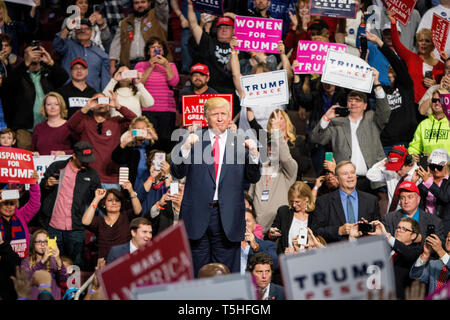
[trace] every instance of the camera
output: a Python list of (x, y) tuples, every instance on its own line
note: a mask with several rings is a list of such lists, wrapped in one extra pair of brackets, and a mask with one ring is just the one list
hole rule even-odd
[(93, 5), (93, 11), (96, 12), (100, 12), (101, 10), (101, 5), (97, 4), (95, 5)]
[(426, 78), (433, 79), (432, 72), (433, 71), (426, 71), (424, 77)]
[(159, 48), (155, 48), (154, 51), (154, 56), (161, 55), (161, 49)]
[(109, 104), (109, 97), (98, 97), (98, 103), (101, 104)]
[(360, 47), (361, 51), (360, 58), (364, 60), (366, 59), (367, 52), (368, 48), (367, 39), (366, 37), (361, 37), (361, 45)]
[(40, 50), (40, 41), (38, 40), (32, 40), (31, 44), (31, 48), (32, 47), (34, 48), (31, 50), (36, 51)]
[(144, 129), (133, 129), (132, 132), (132, 137), (145, 137), (147, 135), (147, 131)]
[(371, 232), (375, 232), (375, 225), (367, 223), (361, 223), (357, 226), (359, 227), (359, 231), (363, 233), (363, 234), (367, 234)]
[(349, 115), (350, 113), (349, 109), (346, 107), (338, 107), (335, 109), (335, 113), (340, 117), (345, 117)]
[(428, 170), (428, 156), (421, 154), (419, 156), (419, 164), (424, 170)]
[(300, 227), (299, 230), (298, 244), (301, 245), (306, 245), (307, 243), (307, 241), (308, 231), (306, 227)]

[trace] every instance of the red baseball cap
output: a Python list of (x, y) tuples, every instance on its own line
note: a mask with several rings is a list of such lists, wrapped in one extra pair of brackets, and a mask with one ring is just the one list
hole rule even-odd
[(234, 26), (234, 20), (229, 17), (219, 17), (217, 21), (216, 26), (219, 27), (221, 25), (225, 25)]
[(208, 66), (198, 63), (191, 67), (190, 72), (191, 74), (195, 72), (198, 72), (209, 76), (209, 70)]
[(403, 181), (397, 189), (396, 193), (398, 194), (402, 191), (416, 192), (420, 197), (420, 193), (418, 188), (416, 184), (410, 181)]
[(407, 149), (403, 146), (399, 145), (400, 146), (394, 146), (389, 153), (387, 158), (388, 162), (386, 165), (386, 170), (395, 171), (396, 171), (400, 170), (403, 165), (405, 161), (406, 156), (409, 154)]
[(86, 68), (88, 67), (86, 60), (80, 57), (76, 57), (78, 58), (74, 58), (71, 63), (70, 67), (71, 67), (72, 69), (75, 64), (80, 64)]

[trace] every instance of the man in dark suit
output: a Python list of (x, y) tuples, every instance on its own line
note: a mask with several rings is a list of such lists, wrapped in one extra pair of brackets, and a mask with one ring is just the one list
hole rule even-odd
[(340, 161), (336, 167), (336, 173), (339, 183), (339, 189), (319, 197), (316, 202), (315, 212), (311, 214), (311, 228), (314, 234), (322, 236), (328, 243), (347, 239), (352, 225), (363, 218), (368, 221), (380, 220), (380, 213), (378, 201), (376, 197), (370, 194), (357, 190), (356, 189), (357, 180), (356, 169), (353, 163), (349, 161)]
[(239, 272), (240, 264), (240, 244), (245, 232), (244, 207), (244, 182), (255, 183), (260, 179), (260, 168), (259, 155), (255, 141), (249, 139), (244, 141), (244, 137), (227, 130), (231, 120), (230, 106), (227, 100), (215, 97), (208, 100), (204, 106), (204, 116), (209, 128), (202, 131), (192, 132), (172, 151), (171, 164), (171, 170), (172, 176), (178, 179), (186, 177), (186, 182), (180, 214), (180, 219), (184, 220), (190, 241), (194, 267), (194, 273), (197, 278), (198, 271), (203, 265), (213, 262), (223, 263), (233, 272)]
[(249, 259), (247, 267), (247, 271), (253, 275), (257, 288), (258, 300), (285, 300), (284, 288), (281, 286), (271, 282), (272, 281), (273, 265), (273, 261), (270, 256), (263, 252), (258, 252)]
[(112, 247), (107, 257), (106, 262), (108, 264), (122, 256), (133, 252), (143, 247), (152, 240), (152, 226), (149, 220), (145, 218), (140, 217), (133, 219), (130, 223), (130, 230), (132, 238), (130, 242)]
[(433, 215), (420, 209), (419, 206), (421, 198), (420, 197), (420, 193), (418, 187), (413, 183), (409, 181), (403, 181), (398, 188), (400, 205), (401, 209), (396, 211), (391, 212), (385, 215), (383, 222), (386, 228), (387, 232), (393, 234), (401, 218), (405, 217), (409, 217), (417, 221), (420, 225), (421, 239), (420, 238), (423, 247), (427, 234), (428, 226), (433, 226), (434, 232), (441, 240), (443, 242), (445, 238), (443, 226), (441, 219), (435, 215)]

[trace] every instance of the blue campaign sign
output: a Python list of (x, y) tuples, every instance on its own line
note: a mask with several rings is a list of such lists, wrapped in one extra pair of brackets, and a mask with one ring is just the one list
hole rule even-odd
[(194, 5), (194, 10), (198, 12), (202, 12), (218, 16), (223, 16), (224, 11), (223, 8), (223, 0), (197, 0), (193, 3)]
[(340, 18), (345, 18), (352, 19), (356, 17), (356, 9), (355, 0), (311, 0), (310, 5), (310, 15), (314, 15), (331, 17)]

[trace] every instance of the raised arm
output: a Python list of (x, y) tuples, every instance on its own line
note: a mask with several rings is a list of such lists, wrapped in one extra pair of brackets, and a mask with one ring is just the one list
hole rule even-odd
[(197, 45), (199, 45), (203, 32), (202, 28), (198, 24), (196, 15), (194, 11), (193, 4), (191, 0), (188, 0), (188, 20), (190, 29), (193, 36)]
[(230, 62), (233, 78), (233, 82), (241, 100), (243, 99), (245, 94), (242, 88), (240, 83), (240, 79), (242, 76), (240, 68), (240, 64), (238, 54), (236, 50), (234, 50), (234, 48), (237, 44), (237, 38), (233, 35), (231, 42), (230, 40), (231, 54)]

